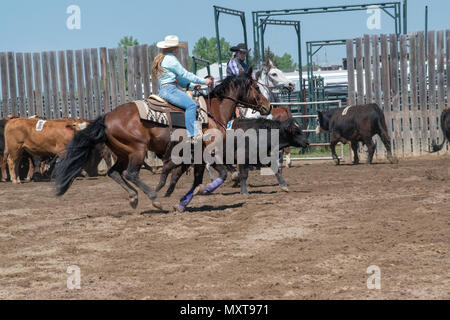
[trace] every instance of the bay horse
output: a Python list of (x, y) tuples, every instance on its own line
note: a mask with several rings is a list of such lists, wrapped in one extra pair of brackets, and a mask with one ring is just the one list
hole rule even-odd
[[(141, 180), (139, 173), (148, 150), (153, 152), (165, 160), (166, 165), (170, 166), (170, 149), (174, 144), (171, 140), (171, 132), (167, 126), (140, 119), (138, 109), (135, 102), (128, 102), (99, 117), (85, 129), (76, 133), (74, 137), (67, 147), (66, 155), (55, 169), (56, 195), (61, 196), (68, 190), (74, 179), (80, 172), (84, 164), (97, 144), (105, 143), (116, 156), (118, 161), (109, 169), (107, 175), (128, 192), (130, 206), (135, 209), (138, 204), (138, 194), (132, 183), (149, 197), (154, 207), (162, 209), (161, 203), (155, 191)], [(213, 90), (207, 102), (208, 118), (208, 129), (213, 128), (224, 130), (226, 124), (231, 118), (235, 111), (236, 105), (246, 105), (266, 114), (270, 112), (270, 104), (261, 93), (258, 87), (249, 74), (227, 78)], [(181, 199), (178, 210), (182, 212), (193, 198), (193, 191), (202, 181), (204, 164), (194, 164), (194, 187)], [(226, 169), (221, 165), (217, 165), (217, 169), (221, 175), (226, 177)], [(216, 180), (215, 185), (220, 186), (221, 182)]]

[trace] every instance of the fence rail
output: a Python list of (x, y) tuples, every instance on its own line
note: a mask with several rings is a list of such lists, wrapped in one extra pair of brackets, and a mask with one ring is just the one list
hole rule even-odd
[[(111, 110), (121, 104), (145, 97), (158, 90), (156, 80), (151, 78), (151, 67), (154, 57), (160, 52), (156, 46), (140, 45), (127, 47), (126, 55), (122, 47), (108, 49), (104, 47), (78, 50), (54, 51), (47, 51), (39, 53), (26, 53), (0, 52), (0, 118), (9, 114), (13, 114), (27, 117), (37, 115), (52, 119), (68, 117), (92, 119)], [(180, 48), (178, 56), (181, 63), (188, 69), (189, 65), (187, 43), (185, 48)]]
[[(449, 103), (450, 91), (448, 76), (448, 70), (450, 66), (450, 30), (442, 31), (428, 31), (426, 38), (424, 32), (414, 32), (407, 35), (366, 35), (362, 38), (346, 40), (348, 68), (348, 95), (350, 105), (369, 103), (375, 102), (384, 112), (392, 142), (394, 153), (398, 156), (413, 156), (424, 154), (433, 140), (439, 141), (442, 137), (439, 118), (442, 111)], [(385, 152), (377, 152), (377, 156), (385, 156)], [(377, 137), (377, 145), (382, 146), (381, 140)], [(442, 152), (449, 152), (448, 145)]]

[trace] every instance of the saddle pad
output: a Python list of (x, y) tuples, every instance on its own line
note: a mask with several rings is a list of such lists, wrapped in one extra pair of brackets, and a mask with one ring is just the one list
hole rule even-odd
[(162, 103), (166, 103), (166, 101), (164, 99), (157, 95), (153, 94), (149, 96), (149, 98), (160, 102)]
[[(144, 120), (150, 121), (158, 123), (169, 126), (169, 120), (166, 112), (160, 112), (153, 109), (149, 107), (146, 101), (138, 100), (134, 102), (138, 109), (140, 118)], [(168, 114), (170, 114), (172, 126), (177, 127), (185, 128), (185, 117), (184, 113), (176, 112), (172, 112)], [(201, 107), (199, 108), (200, 112), (197, 112), (197, 121), (200, 121), (202, 125), (208, 125), (208, 116), (206, 110), (206, 102), (204, 100), (200, 102)]]
[(38, 122), (36, 124), (36, 131), (42, 131), (43, 129), (44, 123), (45, 125), (46, 120), (38, 120)]

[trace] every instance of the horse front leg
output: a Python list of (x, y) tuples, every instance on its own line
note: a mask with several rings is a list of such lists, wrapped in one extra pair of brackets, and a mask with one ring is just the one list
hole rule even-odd
[(177, 166), (171, 159), (166, 159), (168, 160), (164, 160), (161, 174), (160, 175), (160, 179), (157, 186), (156, 185), (155, 191), (158, 192), (163, 188), (166, 183), (169, 173), (174, 170)]
[(215, 170), (219, 173), (219, 177), (212, 182), (206, 185), (207, 186), (200, 185), (196, 188), (194, 192), (196, 196), (198, 194), (202, 195), (211, 194), (225, 182), (227, 175), (227, 170), (225, 165), (221, 164), (214, 163), (213, 166)]
[(196, 164), (198, 165), (194, 165), (194, 182), (192, 187), (181, 199), (179, 203), (179, 204), (174, 206), (175, 211), (182, 212), (184, 212), (189, 203), (191, 202), (194, 196), (194, 192), (201, 184), (203, 180), (204, 171), (205, 169), (205, 165), (203, 164)]
[(191, 165), (184, 164), (178, 167), (173, 170), (172, 171), (170, 183), (165, 195), (165, 197), (170, 197), (170, 196), (173, 192), (177, 183), (180, 178), (187, 170), (190, 166)]

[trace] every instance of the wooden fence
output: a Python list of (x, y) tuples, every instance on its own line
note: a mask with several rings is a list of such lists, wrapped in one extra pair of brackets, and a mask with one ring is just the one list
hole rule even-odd
[[(395, 155), (402, 157), (414, 156), (426, 153), (432, 140), (441, 141), (443, 137), (440, 128), (440, 115), (445, 106), (449, 106), (450, 89), (447, 71), (450, 66), (450, 30), (445, 31), (429, 31), (426, 38), (424, 32), (410, 33), (406, 35), (366, 35), (362, 38), (350, 39), (346, 41), (348, 68), (348, 93), (350, 105), (376, 102), (384, 112)], [(382, 141), (377, 138), (377, 149), (381, 151)], [(448, 144), (441, 153), (449, 152)], [(384, 156), (385, 152), (377, 152), (377, 156)]]
[[(59, 51), (48, 51), (40, 53), (26, 53), (0, 52), (0, 80), (1, 84), (0, 97), (0, 119), (8, 114), (13, 114), (27, 117), (37, 115), (52, 119), (68, 117), (92, 119), (111, 110), (117, 106), (126, 102), (147, 97), (152, 91), (157, 92), (157, 82), (151, 79), (151, 68), (152, 62), (159, 49), (155, 46), (141, 45), (127, 48), (126, 56), (123, 48), (107, 48)], [(179, 60), (187, 69), (189, 65), (189, 58), (187, 46), (179, 50)]]

